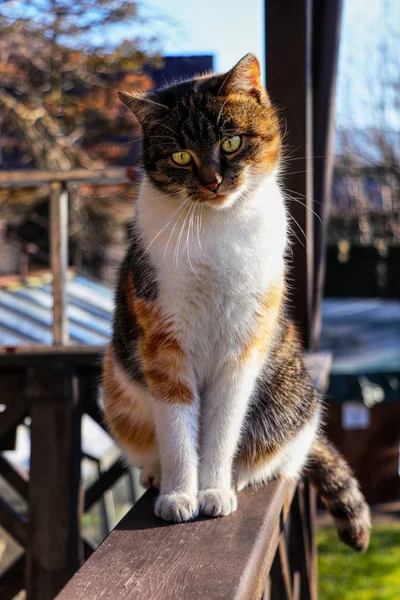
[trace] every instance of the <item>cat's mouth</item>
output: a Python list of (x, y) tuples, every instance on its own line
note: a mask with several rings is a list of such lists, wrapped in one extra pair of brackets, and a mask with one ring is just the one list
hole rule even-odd
[(236, 197), (240, 191), (240, 187), (238, 186), (228, 190), (222, 190), (218, 192), (214, 193), (209, 193), (199, 194), (196, 199), (198, 202), (207, 204), (214, 207), (220, 207), (226, 204), (230, 204), (232, 200)]

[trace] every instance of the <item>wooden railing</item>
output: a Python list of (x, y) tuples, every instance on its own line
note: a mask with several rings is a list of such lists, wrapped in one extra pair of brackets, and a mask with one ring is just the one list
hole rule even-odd
[[(153, 495), (146, 494), (88, 561), (59, 598), (98, 598), (97, 590), (104, 589), (102, 598), (169, 598), (170, 589), (179, 590), (175, 598), (245, 598), (268, 597), (269, 580), (272, 598), (315, 598), (315, 555), (313, 531), (314, 498), (306, 485), (295, 486), (284, 482), (276, 482), (240, 493), (238, 513), (229, 517), (215, 520), (203, 519), (184, 525), (167, 525), (153, 517)], [(16, 468), (0, 454), (0, 474), (20, 497), (28, 503), (28, 514), (17, 512), (9, 502), (0, 497), (0, 523), (23, 548), (25, 553), (0, 576), (0, 599), (11, 600), (22, 588), (27, 589), (27, 600), (52, 600), (94, 550), (94, 546), (81, 535), (81, 513), (90, 509), (127, 469), (118, 459), (82, 493), (81, 482), (81, 417), (86, 413), (104, 428), (97, 400), (102, 348), (56, 346), (32, 350), (18, 348), (0, 353), (0, 385), (3, 410), (0, 420), (0, 451), (10, 447), (10, 440), (17, 425), (30, 416), (31, 446), (30, 475)], [(306, 356), (307, 366), (318, 387), (325, 388), (330, 364), (329, 356), (317, 354)]]
[(123, 519), (58, 596), (56, 600), (92, 600), (99, 598), (106, 600), (187, 600), (197, 598), (212, 600), (216, 599), (243, 600), (255, 599), (315, 600), (317, 596), (317, 584), (314, 535), (315, 496), (307, 484), (296, 484), (285, 481), (275, 481), (256, 489), (250, 488), (240, 493), (238, 511), (228, 517), (213, 519), (202, 518), (180, 525), (167, 524), (156, 518), (153, 509), (155, 493), (147, 492)]

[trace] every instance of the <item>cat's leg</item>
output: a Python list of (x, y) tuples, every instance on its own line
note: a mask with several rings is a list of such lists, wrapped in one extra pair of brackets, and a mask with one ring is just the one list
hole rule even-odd
[(217, 377), (208, 390), (202, 408), (201, 461), (200, 465), (199, 498), (200, 508), (203, 514), (214, 516), (226, 515), (236, 510), (237, 506), (236, 494), (232, 488), (232, 471), (233, 463), (240, 436), (242, 426), (251, 395), (253, 391), (258, 371), (254, 365), (242, 364), (235, 360), (226, 363), (219, 372)]
[(156, 501), (155, 510), (156, 514), (165, 520), (178, 522), (190, 520), (198, 512), (198, 501), (197, 497), (198, 485), (198, 396), (193, 372), (186, 354), (178, 336), (174, 332), (171, 320), (164, 318), (158, 306), (154, 303), (137, 298), (134, 303), (138, 321), (142, 329), (142, 335), (139, 346), (139, 352), (148, 388), (152, 398), (152, 405), (161, 465), (161, 481), (160, 494)]
[(195, 401), (191, 405), (171, 404), (163, 400), (154, 400), (153, 406), (161, 464), (161, 484), (160, 495), (156, 501), (155, 510), (157, 516), (169, 521), (181, 522), (193, 518), (198, 513), (198, 501), (197, 497), (198, 483), (197, 479), (198, 461), (197, 447), (198, 433), (198, 405)]

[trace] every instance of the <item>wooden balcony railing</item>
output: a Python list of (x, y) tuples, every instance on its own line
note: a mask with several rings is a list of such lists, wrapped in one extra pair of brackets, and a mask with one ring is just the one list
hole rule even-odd
[(153, 509), (155, 494), (148, 491), (124, 518), (57, 597), (57, 600), (140, 600), (170, 600), (215, 599), (243, 600), (258, 599), (315, 600), (317, 592), (316, 561), (314, 538), (314, 520), (315, 500), (314, 493), (307, 484), (296, 484), (285, 481), (275, 481), (256, 489), (250, 488), (240, 493), (238, 511), (228, 517), (216, 519), (201, 518), (189, 523), (177, 525), (165, 523), (155, 517)]
[[(104, 428), (96, 399), (102, 348), (55, 346), (33, 352), (20, 348), (14, 352), (0, 354), (0, 385), (3, 410), (0, 420), (0, 450), (9, 448), (9, 438), (17, 425), (30, 416), (31, 450), (30, 473), (17, 469), (0, 454), (0, 474), (19, 497), (28, 503), (28, 512), (18, 511), (4, 498), (0, 498), (0, 523), (25, 551), (0, 577), (0, 599), (10, 600), (22, 589), (27, 589), (27, 600), (52, 600), (78, 569), (85, 557), (89, 559), (60, 595), (60, 599), (131, 598), (244, 598), (287, 598), (314, 599), (316, 578), (313, 528), (314, 496), (305, 483), (296, 488), (292, 483), (277, 482), (240, 492), (238, 513), (222, 519), (201, 519), (185, 525), (168, 525), (154, 518), (152, 507), (154, 496), (146, 494), (97, 550), (81, 534), (81, 513), (90, 509), (127, 469), (122, 462), (116, 461), (83, 492), (81, 485), (81, 418), (86, 413)], [(330, 364), (329, 355), (306, 355), (306, 364), (317, 385), (325, 390)]]

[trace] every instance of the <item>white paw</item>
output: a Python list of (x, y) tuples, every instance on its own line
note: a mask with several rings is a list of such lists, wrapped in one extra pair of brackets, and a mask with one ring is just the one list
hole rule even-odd
[(237, 510), (237, 498), (234, 491), (230, 489), (207, 489), (199, 492), (199, 498), (200, 510), (203, 514), (216, 517), (221, 516), (225, 516)]
[(153, 488), (160, 489), (160, 484), (161, 478), (160, 467), (157, 465), (150, 465), (143, 468), (140, 475), (140, 485), (146, 489)]
[(198, 502), (197, 498), (186, 493), (173, 492), (158, 497), (155, 504), (155, 514), (159, 517), (167, 521), (181, 522), (188, 521), (198, 515)]

